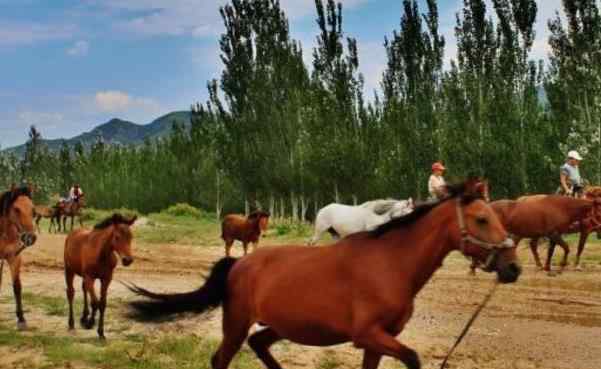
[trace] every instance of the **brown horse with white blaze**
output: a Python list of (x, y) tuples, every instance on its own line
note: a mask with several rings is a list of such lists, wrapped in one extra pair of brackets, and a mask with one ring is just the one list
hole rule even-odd
[(231, 248), (236, 239), (242, 242), (244, 251), (244, 255), (246, 255), (248, 251), (248, 244), (253, 243), (253, 252), (257, 248), (261, 233), (267, 230), (270, 213), (263, 211), (255, 211), (247, 217), (241, 215), (233, 214), (227, 215), (222, 222), (222, 236), (221, 236), (225, 243), (225, 249), (226, 257), (229, 257), (231, 253)]
[[(450, 197), (438, 203), (426, 203), (416, 207), (412, 213), (392, 221), (369, 233), (356, 233), (328, 247), (314, 248), (295, 246), (263, 248), (242, 259), (224, 258), (215, 265), (204, 286), (187, 294), (159, 295), (132, 285), (133, 291), (152, 300), (132, 302), (133, 318), (152, 320), (185, 310), (199, 313), (223, 305), (223, 340), (212, 360), (213, 369), (226, 369), (248, 336), (249, 328), (258, 321), (268, 326), (251, 336), (247, 342), (268, 369), (282, 368), (268, 350), (275, 343), (284, 339), (305, 345), (328, 346), (349, 342), (364, 350), (363, 369), (376, 369), (384, 355), (401, 360), (409, 369), (419, 369), (421, 365), (417, 353), (396, 339), (412, 315), (415, 297), (451, 251), (458, 250), (471, 257), (487, 262), (487, 271), (496, 271), (499, 281), (506, 283), (516, 282), (521, 271), (516, 258), (515, 247), (493, 211), (484, 201), (475, 198), (468, 185), (448, 187)], [(370, 273), (366, 268), (370, 268), (377, 272)]]
[[(75, 274), (83, 278), (82, 287), (84, 299), (84, 306), (82, 316), (80, 320), (82, 326), (86, 329), (93, 329), (96, 315), (99, 310), (98, 334), (100, 339), (104, 339), (104, 319), (108, 289), (113, 277), (114, 270), (118, 263), (118, 255), (121, 259), (123, 266), (129, 266), (133, 261), (131, 246), (133, 236), (130, 228), (136, 220), (136, 216), (129, 220), (119, 214), (116, 214), (96, 225), (93, 230), (80, 229), (70, 233), (65, 242), (64, 258), (65, 266), (65, 277), (67, 289), (67, 297), (69, 305), (69, 330), (74, 329), (73, 299), (75, 292), (73, 284)], [(94, 282), (97, 278), (101, 281), (100, 293), (100, 301), (96, 296), (94, 288)], [(88, 295), (90, 296), (92, 311), (90, 315), (88, 307)]]
[(22, 307), (22, 289), (20, 275), (20, 270), (22, 262), (21, 252), (26, 248), (35, 244), (37, 238), (35, 232), (33, 221), (34, 206), (32, 200), (32, 191), (30, 187), (26, 187), (18, 188), (14, 187), (0, 196), (0, 280), (5, 259), (10, 268), (13, 285), (13, 289), (16, 305), (17, 327), (20, 329), (26, 329), (26, 322)]

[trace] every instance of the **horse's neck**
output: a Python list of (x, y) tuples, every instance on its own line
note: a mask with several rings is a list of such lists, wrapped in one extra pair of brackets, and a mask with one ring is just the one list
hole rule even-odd
[(454, 210), (444, 209), (452, 205), (453, 201), (449, 201), (437, 207), (411, 225), (397, 231), (392, 231), (393, 245), (391, 252), (395, 254), (390, 256), (395, 260), (413, 260), (412, 264), (418, 266), (409, 277), (411, 281), (414, 295), (418, 293), (433, 275), (442, 265), (445, 258), (454, 248), (449, 237), (448, 226), (457, 226), (454, 220), (456, 216)]
[(110, 242), (112, 234), (112, 226), (107, 229), (99, 230), (94, 230), (90, 233), (89, 238), (89, 246), (93, 248), (96, 259), (100, 261), (101, 260), (111, 255), (112, 253), (112, 246)]

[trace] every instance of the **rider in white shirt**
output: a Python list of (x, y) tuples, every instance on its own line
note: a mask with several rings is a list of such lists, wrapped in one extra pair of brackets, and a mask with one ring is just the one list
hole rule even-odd
[(446, 188), (446, 183), (443, 176), (444, 172), (446, 169), (441, 162), (435, 162), (432, 166), (432, 174), (429, 179), (428, 184), (428, 189), (431, 200), (439, 200), (443, 198), (447, 195)]
[(79, 185), (80, 184), (76, 184), (70, 189), (69, 194), (68, 202), (78, 202), (79, 200), (83, 195), (84, 194)]

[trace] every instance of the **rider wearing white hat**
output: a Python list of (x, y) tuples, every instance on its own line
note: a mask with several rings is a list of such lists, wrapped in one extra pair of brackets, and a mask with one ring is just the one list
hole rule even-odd
[(561, 187), (559, 189), (561, 193), (571, 196), (579, 196), (584, 187), (583, 181), (580, 175), (579, 168), (579, 164), (583, 159), (577, 151), (573, 150), (568, 153), (566, 163), (560, 167), (560, 181)]

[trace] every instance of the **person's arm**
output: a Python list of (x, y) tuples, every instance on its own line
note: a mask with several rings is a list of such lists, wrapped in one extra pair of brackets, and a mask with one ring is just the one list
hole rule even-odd
[(560, 176), (560, 180), (561, 186), (565, 193), (568, 194), (570, 193), (570, 189), (568, 183), (568, 178), (567, 174), (563, 171), (561, 171)]

